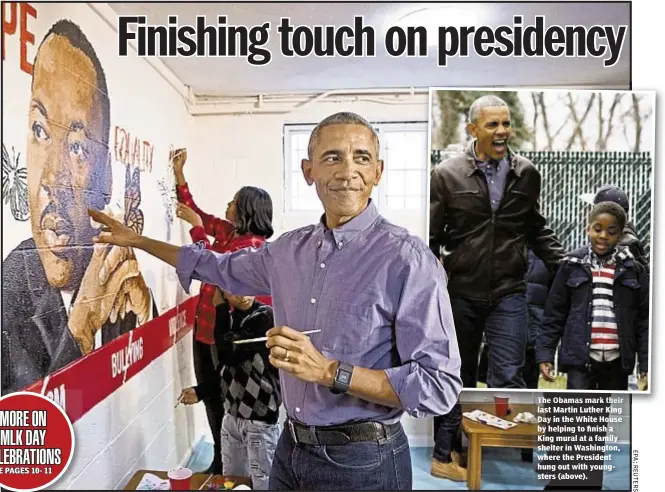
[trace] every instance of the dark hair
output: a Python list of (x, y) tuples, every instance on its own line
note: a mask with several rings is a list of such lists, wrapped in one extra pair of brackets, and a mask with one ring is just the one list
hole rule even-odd
[(237, 234), (244, 234), (251, 233), (269, 239), (274, 233), (272, 225), (273, 207), (270, 195), (263, 189), (251, 186), (245, 186), (238, 191), (235, 200), (235, 223)]
[(110, 104), (105, 73), (94, 49), (88, 39), (82, 31), (80, 27), (68, 19), (63, 19), (54, 23), (42, 40), (38, 48), (36, 58), (45, 41), (53, 34), (63, 37), (68, 40), (72, 47), (81, 50), (92, 63), (96, 74), (97, 89), (100, 96), (99, 100), (103, 117), (102, 120), (102, 140), (105, 146), (108, 147), (110, 128)]
[(620, 229), (623, 230), (627, 220), (625, 211), (621, 206), (616, 203), (612, 202), (600, 202), (594, 206), (590, 213), (589, 218), (589, 223), (592, 223), (599, 215), (604, 214), (609, 214), (615, 217), (618, 223)]
[[(98, 101), (102, 115), (102, 143), (106, 151), (99, 156), (91, 170), (90, 181), (91, 186), (106, 205), (110, 202), (109, 183), (111, 173), (108, 158), (110, 131), (110, 102), (105, 74), (100, 61), (92, 45), (79, 26), (67, 19), (62, 19), (53, 24), (39, 45), (35, 59), (39, 56), (42, 46), (51, 35), (60, 36), (68, 40), (72, 47), (80, 50), (92, 63), (96, 76), (96, 87), (98, 94)], [(101, 208), (99, 203), (92, 206)], [(31, 82), (34, 84), (34, 74)]]

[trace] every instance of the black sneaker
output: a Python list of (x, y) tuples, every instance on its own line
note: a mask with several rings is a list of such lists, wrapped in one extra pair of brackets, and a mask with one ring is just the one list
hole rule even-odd
[(533, 463), (533, 449), (522, 449), (521, 452), (521, 461), (529, 463)]

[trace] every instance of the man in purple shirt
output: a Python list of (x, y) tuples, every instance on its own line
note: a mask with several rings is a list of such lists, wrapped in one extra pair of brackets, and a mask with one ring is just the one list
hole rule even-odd
[[(141, 237), (99, 212), (91, 211), (91, 217), (105, 225), (99, 241), (142, 249), (174, 266), (186, 290), (194, 278), (239, 295), (272, 295), (276, 327), (269, 331), (270, 362), (279, 369), (287, 420), (275, 453), (270, 479), (270, 489), (411, 490), (412, 474), (408, 439), (399, 421), (404, 412), (417, 417), (445, 414), (457, 403), (461, 389), (460, 360), (444, 270), (425, 242), (382, 218), (369, 197), (383, 172), (378, 136), (368, 122), (354, 113), (339, 113), (322, 120), (312, 133), (302, 168), (307, 184), (314, 184), (326, 212), (319, 223), (286, 233), (259, 249), (246, 249), (223, 255), (196, 245), (179, 247)], [(309, 330), (321, 330), (309, 336), (300, 333)]]

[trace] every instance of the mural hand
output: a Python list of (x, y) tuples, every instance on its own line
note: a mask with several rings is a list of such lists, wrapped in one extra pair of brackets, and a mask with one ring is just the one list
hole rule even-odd
[(72, 307), (68, 326), (73, 336), (77, 341), (84, 354), (93, 349), (95, 333), (109, 320), (117, 322), (118, 309), (113, 315), (116, 320), (111, 320), (112, 312), (116, 304), (120, 305), (128, 291), (122, 289), (123, 285), (127, 280), (137, 277), (140, 273), (137, 260), (133, 258), (124, 261), (113, 273), (106, 284), (102, 285), (100, 281), (100, 270), (104, 264), (105, 256), (99, 253), (100, 248), (98, 248), (90, 261), (83, 278), (76, 301)]
[(124, 314), (131, 312), (136, 313), (138, 320), (137, 327), (148, 321), (151, 311), (151, 298), (150, 291), (141, 273), (124, 282), (123, 289), (125, 292), (125, 303)]
[(93, 220), (101, 224), (101, 234), (93, 239), (94, 243), (111, 244), (119, 246), (130, 247), (137, 243), (141, 236), (130, 228), (106, 214), (97, 210), (89, 209), (88, 212)]
[(119, 267), (122, 263), (129, 259), (133, 259), (136, 258), (132, 249), (124, 247), (112, 246), (111, 248), (105, 256), (103, 263), (99, 272), (99, 280), (101, 285), (105, 285), (111, 276)]

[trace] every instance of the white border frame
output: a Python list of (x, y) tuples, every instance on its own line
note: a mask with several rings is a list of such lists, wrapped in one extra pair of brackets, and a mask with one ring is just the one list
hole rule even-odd
[[(428, 111), (428, 159), (431, 159), (432, 143), (432, 120), (433, 92), (454, 90), (465, 91), (510, 92), (548, 92), (567, 93), (571, 92), (582, 93), (623, 94), (637, 94), (651, 96), (653, 111), (651, 122), (652, 141), (654, 146), (649, 151), (652, 157), (652, 163), (650, 179), (651, 189), (651, 226), (650, 230), (651, 242), (651, 252), (652, 264), (656, 249), (654, 239), (654, 195), (654, 171), (656, 156), (656, 134), (657, 108), (656, 91), (650, 90), (627, 90), (595, 89), (587, 88), (583, 89), (524, 87), (501, 87), (497, 88), (485, 87), (445, 87), (438, 86), (429, 88)], [(574, 393), (609, 394), (650, 395), (652, 391), (653, 345), (653, 292), (654, 284), (653, 265), (651, 265), (649, 284), (649, 357), (647, 387), (646, 391), (636, 391), (624, 390), (620, 391), (552, 389), (484, 388), (463, 388), (463, 391), (496, 392), (561, 393), (569, 392)], [(429, 239), (430, 221), (430, 207), (431, 173), (427, 173), (426, 235)], [(428, 161), (430, 169), (432, 161)]]

